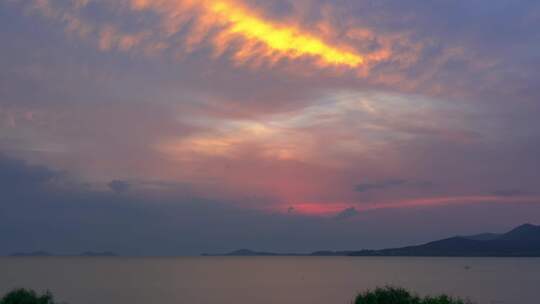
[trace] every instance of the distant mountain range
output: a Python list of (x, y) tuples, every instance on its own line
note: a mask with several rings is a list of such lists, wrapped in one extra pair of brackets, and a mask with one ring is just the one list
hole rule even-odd
[(266, 252), (260, 252), (243, 249), (220, 255), (221, 256), (430, 256), (463, 257), (540, 257), (540, 226), (529, 224), (524, 224), (504, 234), (486, 233), (468, 236), (458, 236), (431, 242), (420, 245), (378, 250), (342, 251), (319, 251), (308, 254), (285, 254)]
[(118, 255), (110, 251), (98, 252), (89, 251), (74, 255), (59, 255), (51, 253), (44, 251), (37, 251), (33, 252), (17, 252), (9, 255), (12, 257), (41, 257), (62, 256), (73, 256), (94, 257), (113, 257)]
[[(294, 253), (279, 253), (255, 251), (247, 249), (242, 249), (223, 254), (202, 254), (206, 256), (431, 256), (464, 257), (540, 257), (540, 226), (529, 224), (525, 224), (508, 231), (510, 232), (500, 234), (492, 233), (485, 233), (467, 236), (457, 236), (435, 241), (420, 245), (378, 250), (359, 250), (337, 251), (318, 251), (306, 254)], [(15, 257), (32, 257), (65, 256), (104, 257), (113, 257), (118, 255), (111, 251), (97, 252), (89, 251), (73, 255), (59, 255), (43, 251), (36, 251), (34, 252), (19, 252), (9, 255)]]

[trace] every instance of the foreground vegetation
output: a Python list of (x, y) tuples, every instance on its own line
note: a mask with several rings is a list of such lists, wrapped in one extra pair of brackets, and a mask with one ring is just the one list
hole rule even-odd
[(471, 304), (470, 302), (450, 297), (446, 295), (442, 295), (435, 297), (426, 297), (422, 298), (404, 289), (400, 288), (387, 287), (385, 288), (378, 288), (374, 290), (365, 292), (357, 296), (357, 297), (353, 303), (356, 304)]
[(39, 295), (34, 291), (26, 289), (17, 289), (12, 291), (7, 294), (0, 300), (0, 304), (60, 304), (55, 302), (53, 297), (51, 293), (47, 292), (43, 294)]
[[(353, 304), (471, 304), (459, 299), (455, 299), (445, 295), (434, 297), (428, 297), (422, 298), (416, 295), (412, 294), (406, 290), (399, 288), (388, 287), (384, 288), (378, 288), (374, 290), (365, 292), (357, 296)], [(34, 291), (26, 289), (19, 289), (11, 291), (0, 300), (0, 304), (60, 304), (55, 302), (51, 293), (47, 292), (43, 294), (39, 295)]]

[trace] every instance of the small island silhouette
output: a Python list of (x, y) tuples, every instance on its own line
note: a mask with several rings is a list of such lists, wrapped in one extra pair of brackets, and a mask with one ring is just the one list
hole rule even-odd
[(34, 251), (32, 252), (18, 252), (10, 254), (9, 256), (14, 257), (48, 257), (65, 256), (69, 256), (92, 257), (113, 257), (118, 256), (117, 254), (111, 251), (96, 252), (92, 251), (86, 251), (79, 254), (56, 254), (45, 251)]

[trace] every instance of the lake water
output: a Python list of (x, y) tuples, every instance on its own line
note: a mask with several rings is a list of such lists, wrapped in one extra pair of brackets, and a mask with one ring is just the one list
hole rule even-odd
[(480, 304), (537, 304), (540, 297), (540, 259), (528, 258), (451, 258), (347, 257), (199, 257), (165, 258), (0, 258), (0, 293), (16, 287), (27, 287), (39, 290), (51, 290), (59, 300), (74, 304), (163, 304), (172, 303), (195, 304), (278, 304), (348, 304), (358, 291), (390, 284), (409, 288), (423, 295), (445, 293), (473, 300)]

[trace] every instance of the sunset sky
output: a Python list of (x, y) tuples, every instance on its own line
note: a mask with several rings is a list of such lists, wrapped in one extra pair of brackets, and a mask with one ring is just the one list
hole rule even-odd
[(304, 252), (323, 249), (354, 249), (402, 246), (460, 234), (503, 231), (525, 222), (540, 223), (540, 2), (536, 0), (407, 0), (1, 0), (0, 9), (0, 255), (18, 251), (46, 250), (61, 253), (106, 250), (135, 255), (173, 255), (223, 252), (241, 248), (286, 252)]

